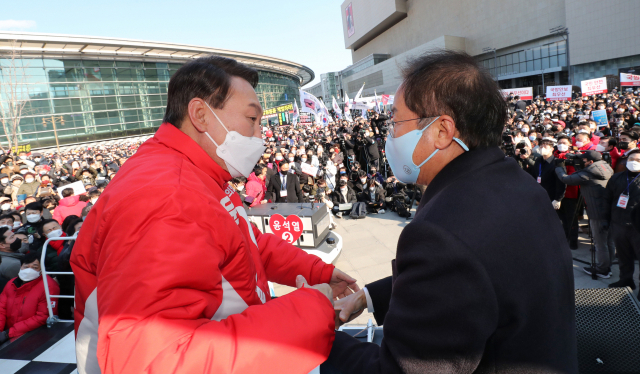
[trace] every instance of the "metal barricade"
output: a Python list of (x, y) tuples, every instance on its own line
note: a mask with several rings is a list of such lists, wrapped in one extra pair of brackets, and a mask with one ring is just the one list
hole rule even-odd
[(47, 328), (58, 322), (74, 322), (74, 320), (60, 320), (57, 315), (53, 315), (53, 310), (51, 304), (51, 298), (66, 298), (75, 299), (75, 289), (74, 291), (74, 295), (50, 295), (49, 287), (46, 276), (49, 275), (73, 275), (73, 272), (47, 272), (46, 270), (45, 261), (48, 245), (50, 241), (65, 240), (77, 240), (77, 233), (71, 237), (58, 237), (48, 238), (43, 245), (40, 262), (42, 274), (49, 317), (47, 319)]

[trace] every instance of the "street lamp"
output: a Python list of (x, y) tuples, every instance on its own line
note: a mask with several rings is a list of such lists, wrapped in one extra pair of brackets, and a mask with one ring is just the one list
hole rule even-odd
[(568, 66), (568, 79), (569, 85), (572, 85), (572, 81), (571, 66), (570, 59), (569, 36), (569, 29), (563, 26), (560, 26), (549, 29), (549, 33), (555, 35), (561, 36), (566, 42), (567, 68)]
[(498, 81), (497, 66), (496, 50), (495, 48), (487, 47), (482, 49), (484, 53), (493, 52), (494, 56), (494, 78), (497, 82)]
[(57, 133), (56, 122), (59, 121), (63, 126), (64, 124), (64, 120), (63, 116), (52, 116), (47, 118), (45, 117), (42, 118), (43, 125), (46, 129), (48, 123), (51, 123), (53, 126), (54, 134), (56, 142), (58, 153), (60, 153), (59, 143)]

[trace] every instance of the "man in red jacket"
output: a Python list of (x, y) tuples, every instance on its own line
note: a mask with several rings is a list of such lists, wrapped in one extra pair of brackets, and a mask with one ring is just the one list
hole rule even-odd
[(74, 196), (74, 192), (72, 188), (64, 188), (62, 192), (63, 199), (60, 200), (58, 207), (56, 207), (53, 213), (53, 218), (61, 224), (62, 224), (65, 218), (70, 215), (75, 215), (79, 217), (81, 216), (82, 209), (87, 205), (87, 202), (80, 201), (80, 196)]
[[(79, 373), (307, 373), (327, 358), (334, 338), (335, 316), (331, 300), (359, 290), (353, 278), (271, 234), (262, 234), (250, 223), (240, 198), (227, 183), (233, 177), (248, 176), (265, 149), (260, 137), (262, 109), (254, 90), (258, 81), (257, 71), (234, 60), (220, 57), (203, 57), (183, 65), (170, 79), (164, 124), (123, 166), (87, 216), (73, 250), (71, 264), (76, 277), (76, 350)], [(267, 281), (298, 287), (295, 291), (271, 301)]]
[[(28, 253), (22, 260), (22, 265), (18, 277), (11, 280), (5, 287), (0, 296), (0, 345), (9, 339), (16, 338), (45, 324), (49, 315), (45, 295), (45, 291), (38, 256), (34, 253)], [(59, 295), (59, 286), (52, 278), (47, 275), (48, 286), (51, 295)], [(53, 313), (57, 315), (57, 299), (51, 299)]]

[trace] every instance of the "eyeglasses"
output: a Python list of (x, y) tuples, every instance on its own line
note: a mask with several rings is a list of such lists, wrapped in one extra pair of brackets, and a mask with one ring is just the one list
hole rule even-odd
[(406, 120), (401, 121), (387, 120), (386, 123), (388, 127), (389, 134), (395, 138), (396, 136), (395, 132), (396, 128), (396, 124), (401, 123), (418, 120), (418, 121), (431, 118), (437, 118), (435, 117), (420, 117), (422, 118), (417, 118)]

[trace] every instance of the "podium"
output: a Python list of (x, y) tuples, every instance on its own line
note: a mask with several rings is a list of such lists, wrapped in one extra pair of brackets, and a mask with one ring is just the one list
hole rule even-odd
[(250, 221), (255, 224), (260, 231), (264, 234), (273, 234), (269, 224), (271, 216), (277, 214), (284, 216), (295, 215), (301, 218), (302, 224), (302, 233), (299, 239), (292, 244), (309, 253), (313, 254), (321, 258), (325, 263), (334, 263), (342, 250), (342, 237), (338, 234), (329, 230), (331, 215), (325, 203), (269, 203), (246, 209), (247, 215)]

